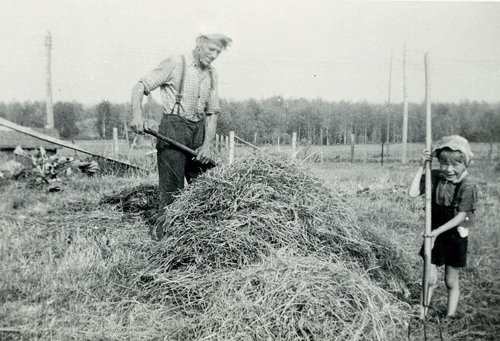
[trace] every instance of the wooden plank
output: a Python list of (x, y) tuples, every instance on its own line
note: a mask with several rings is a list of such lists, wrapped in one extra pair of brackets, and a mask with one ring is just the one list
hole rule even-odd
[(113, 162), (125, 165), (125, 166), (136, 169), (140, 169), (140, 167), (131, 164), (127, 162), (104, 156), (100, 155), (84, 149), (78, 146), (56, 138), (37, 132), (27, 127), (24, 127), (16, 124), (3, 118), (0, 118), (0, 125), (4, 126), (19, 132), (39, 139), (48, 142), (67, 148), (80, 152), (107, 160)]

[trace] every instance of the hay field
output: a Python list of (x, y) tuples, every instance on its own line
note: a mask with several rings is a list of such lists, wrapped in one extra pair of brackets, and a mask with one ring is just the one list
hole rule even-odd
[[(373, 231), (380, 237), (391, 241), (402, 249), (409, 267), (406, 282), (407, 294), (399, 297), (377, 285), (377, 279), (369, 276), (370, 271), (342, 266), (334, 256), (297, 254), (285, 248), (249, 265), (238, 266), (230, 272), (215, 267), (200, 278), (200, 272), (192, 267), (178, 273), (167, 272), (158, 277), (148, 277), (157, 260), (151, 252), (158, 251), (159, 244), (151, 240), (142, 212), (124, 212), (116, 206), (100, 204), (104, 196), (140, 186), (149, 186), (157, 180), (155, 174), (143, 175), (88, 177), (68, 179), (61, 184), (62, 192), (50, 193), (42, 189), (27, 189), (23, 183), (9, 183), (1, 187), (0, 218), (0, 272), (0, 340), (220, 340), (224, 339), (341, 340), (399, 340), (407, 338), (409, 328), (413, 339), (423, 339), (423, 326), (409, 324), (418, 300), (421, 264), (417, 256), (423, 228), (423, 201), (409, 199), (405, 193), (414, 170), (414, 166), (335, 163), (310, 164), (313, 171), (332, 192), (346, 200), (360, 228)], [(445, 340), (495, 340), (500, 333), (500, 263), (498, 255), (500, 236), (497, 225), (500, 218), (500, 173), (487, 163), (477, 161), (470, 170), (479, 183), (481, 204), (478, 214), (478, 227), (471, 234), (469, 265), (461, 274), (462, 294), (457, 321), (449, 326), (438, 322), (438, 317), (445, 309), (445, 289), (442, 281), (435, 295), (433, 318), (427, 323), (427, 336), (437, 340), (441, 331)], [(333, 335), (320, 332), (333, 329)], [(356, 330), (350, 326), (363, 326)]]

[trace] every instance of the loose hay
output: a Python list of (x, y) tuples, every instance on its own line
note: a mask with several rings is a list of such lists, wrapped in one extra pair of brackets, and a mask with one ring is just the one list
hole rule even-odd
[(138, 214), (145, 220), (150, 223), (155, 223), (152, 221), (156, 216), (158, 208), (159, 190), (157, 185), (149, 184), (143, 184), (130, 189), (128, 189), (121, 192), (104, 196), (99, 203), (104, 204), (108, 204), (117, 205), (120, 210), (127, 213)]
[(361, 271), (351, 269), (333, 259), (322, 259), (315, 257), (298, 257), (288, 252), (280, 252), (274, 256), (268, 257), (261, 262), (241, 269), (223, 270), (207, 273), (196, 271), (192, 268), (174, 271), (160, 275), (154, 281), (144, 285), (143, 293), (158, 303), (178, 302), (172, 313), (185, 323), (170, 334), (168, 338), (175, 340), (392, 340), (404, 326), (404, 310), (409, 308), (376, 285)]
[(148, 268), (153, 274), (187, 266), (193, 266), (202, 269), (238, 268), (258, 262), (282, 248), (289, 248), (302, 255), (316, 254), (331, 257), (364, 268), (376, 279), (388, 283), (405, 279), (408, 273), (403, 253), (388, 241), (377, 236), (371, 231), (363, 231), (358, 225), (348, 202), (339, 194), (310, 173), (309, 169), (290, 157), (277, 154), (269, 155), (259, 153), (231, 166), (223, 166), (212, 169), (179, 194), (173, 204), (167, 207), (160, 221), (164, 226), (166, 234), (163, 240), (151, 246), (151, 263)]
[[(310, 173), (308, 168), (288, 156), (257, 154), (230, 166), (216, 167), (201, 176), (177, 196), (174, 202), (159, 219), (166, 233), (162, 241), (143, 243), (149, 257), (142, 270), (136, 272), (137, 301), (168, 306), (179, 322), (174, 331), (167, 330), (171, 340), (218, 340), (227, 339), (250, 340), (270, 339), (335, 340), (390, 340), (402, 327), (405, 305), (393, 293), (402, 294), (409, 271), (404, 253), (391, 243), (372, 231), (361, 229), (347, 200)], [(139, 192), (136, 188), (121, 199), (122, 208), (134, 201)]]
[(134, 213), (139, 213), (147, 210), (158, 209), (158, 203), (159, 193), (157, 185), (147, 184), (143, 184), (130, 189), (125, 190), (119, 193), (104, 196), (101, 200), (101, 204), (114, 204), (119, 206), (123, 212)]

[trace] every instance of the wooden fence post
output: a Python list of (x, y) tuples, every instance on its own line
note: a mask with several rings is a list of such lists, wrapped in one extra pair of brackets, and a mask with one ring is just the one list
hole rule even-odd
[(229, 134), (229, 157), (228, 161), (230, 166), (234, 161), (235, 145), (234, 131), (230, 131)]
[(351, 132), (351, 157), (350, 162), (353, 163), (354, 161), (354, 157), (355, 141), (355, 137), (353, 132)]
[(118, 131), (116, 127), (114, 128), (113, 129), (113, 157), (116, 157), (118, 153), (119, 148), (118, 145)]
[(296, 155), (296, 146), (297, 134), (298, 133), (294, 132), (292, 134), (292, 156), (295, 157)]

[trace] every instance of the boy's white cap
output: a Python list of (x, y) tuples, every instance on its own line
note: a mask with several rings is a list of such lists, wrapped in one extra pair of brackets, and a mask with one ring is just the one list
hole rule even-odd
[(436, 157), (439, 151), (444, 148), (448, 148), (452, 150), (457, 150), (461, 152), (465, 155), (465, 161), (466, 165), (469, 165), (471, 161), (474, 154), (472, 152), (468, 140), (458, 135), (449, 135), (451, 136), (446, 136), (440, 139), (437, 143), (437, 145), (432, 154), (433, 157)]

